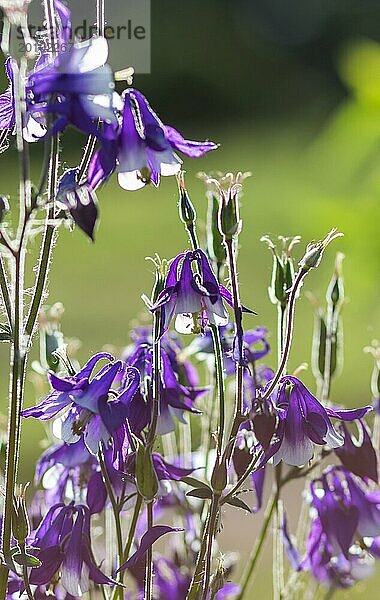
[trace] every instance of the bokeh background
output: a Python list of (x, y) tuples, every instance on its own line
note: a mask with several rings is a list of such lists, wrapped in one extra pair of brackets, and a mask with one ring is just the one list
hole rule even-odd
[[(373, 362), (362, 350), (380, 334), (379, 202), (380, 194), (380, 4), (375, 0), (194, 0), (187, 2), (153, 0), (152, 5), (152, 74), (136, 76), (134, 84), (146, 94), (163, 120), (193, 139), (210, 138), (222, 144), (219, 150), (199, 160), (185, 163), (188, 190), (197, 208), (201, 231), (207, 213), (203, 185), (196, 177), (197, 171), (252, 171), (252, 177), (246, 182), (242, 208), (244, 222), (239, 257), (239, 274), (243, 300), (259, 314), (245, 319), (246, 326), (265, 325), (275, 333), (276, 314), (266, 295), (271, 271), (271, 255), (260, 240), (261, 235), (303, 235), (298, 256), (307, 242), (324, 236), (334, 225), (346, 234), (329, 249), (320, 268), (309, 276), (304, 289), (312, 291), (322, 302), (332, 272), (335, 250), (345, 252), (344, 268), (347, 302), (344, 308), (345, 363), (343, 373), (333, 384), (333, 402), (349, 406), (366, 404), (371, 400), (369, 382)], [(94, 246), (78, 231), (61, 230), (54, 252), (53, 268), (49, 279), (50, 303), (61, 301), (64, 305), (63, 332), (82, 341), (78, 354), (80, 361), (109, 344), (119, 349), (128, 342), (129, 328), (145, 311), (139, 295), (151, 292), (153, 270), (145, 258), (157, 252), (168, 259), (187, 248), (187, 239), (178, 220), (176, 182), (171, 178), (163, 181), (160, 188), (128, 193), (119, 188), (115, 179), (99, 194), (101, 218)], [(295, 341), (290, 360), (291, 370), (303, 362), (310, 363), (313, 310), (304, 295), (297, 306)], [(256, 526), (255, 517), (225, 518), (221, 549), (233, 548), (237, 535), (244, 558), (252, 545)], [(36, 422), (25, 424), (20, 478), (24, 480), (33, 478), (33, 463), (41, 451), (42, 427)], [(0, 190), (16, 202), (18, 169), (15, 154), (10, 151), (0, 157)], [(75, 132), (65, 134), (61, 166), (76, 166), (85, 140)], [(350, 591), (337, 594), (336, 598), (355, 598), (366, 592), (368, 598), (377, 598), (380, 575)], [(6, 413), (8, 349), (2, 344), (0, 370), (1, 413)], [(254, 597), (271, 598), (267, 585), (258, 581)], [(35, 403), (34, 388), (28, 380), (26, 403)], [(36, 172), (41, 157), (39, 148), (33, 148), (33, 162)], [(313, 387), (311, 368), (303, 376)], [(296, 487), (289, 491), (292, 501), (300, 493)], [(1, 73), (1, 89), (7, 84)]]

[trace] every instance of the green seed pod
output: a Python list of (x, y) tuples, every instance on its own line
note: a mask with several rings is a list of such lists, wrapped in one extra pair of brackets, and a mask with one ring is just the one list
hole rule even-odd
[(220, 234), (226, 239), (231, 239), (240, 233), (242, 226), (242, 222), (239, 213), (239, 208), (238, 193), (229, 196), (226, 202), (224, 198), (220, 203), (218, 216), (219, 230)]
[(18, 496), (14, 497), (13, 503), (12, 518), (12, 533), (15, 540), (21, 545), (25, 545), (25, 541), (29, 535), (30, 531), (29, 522), (26, 506), (25, 499), (25, 494), (27, 487), (26, 485), (24, 489)]
[(336, 309), (341, 307), (344, 301), (344, 283), (342, 271), (342, 264), (344, 257), (343, 253), (338, 252), (336, 256), (335, 267), (334, 273), (327, 290), (326, 297), (328, 304), (332, 305), (335, 311)]
[(228, 479), (227, 478), (227, 471), (226, 458), (222, 456), (222, 460), (220, 462), (220, 455), (216, 460), (211, 479), (211, 485), (213, 489), (216, 494), (221, 494), (226, 487)]
[(208, 194), (207, 234), (207, 243), (209, 256), (216, 261), (217, 265), (223, 265), (226, 260), (226, 250), (223, 241), (223, 237), (220, 232), (218, 222), (219, 204), (219, 200), (216, 194), (211, 191)]
[(158, 490), (158, 482), (157, 475), (154, 468), (152, 454), (149, 448), (145, 447), (139, 438), (135, 438), (137, 443), (136, 462), (136, 483), (139, 493), (146, 502), (151, 502), (156, 497)]
[(179, 210), (179, 215), (182, 222), (187, 226), (194, 224), (196, 220), (196, 211), (192, 203), (185, 187), (184, 178), (184, 171), (182, 171), (177, 175), (177, 179), (179, 194), (179, 200), (178, 204)]

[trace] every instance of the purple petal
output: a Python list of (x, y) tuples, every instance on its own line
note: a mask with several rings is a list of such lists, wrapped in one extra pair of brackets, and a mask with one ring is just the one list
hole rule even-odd
[(117, 572), (130, 568), (136, 565), (139, 561), (143, 559), (148, 549), (160, 538), (168, 533), (184, 531), (182, 528), (174, 528), (169, 526), (161, 525), (157, 525), (152, 527), (142, 536), (139, 548), (136, 551), (123, 565), (119, 568)]
[(354, 420), (363, 418), (369, 411), (373, 410), (373, 406), (366, 406), (358, 409), (343, 410), (335, 408), (330, 408), (326, 407), (326, 411), (329, 416), (349, 422)]
[(177, 130), (170, 126), (165, 126), (165, 130), (166, 136), (168, 140), (172, 147), (181, 152), (187, 156), (193, 158), (198, 158), (202, 156), (209, 151), (217, 149), (218, 145), (210, 141), (199, 142), (186, 140)]

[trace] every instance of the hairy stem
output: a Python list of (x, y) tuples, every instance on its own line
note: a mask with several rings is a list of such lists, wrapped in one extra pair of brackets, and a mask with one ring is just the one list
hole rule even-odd
[(210, 510), (210, 517), (208, 523), (207, 546), (205, 560), (205, 569), (203, 583), (203, 590), (201, 600), (206, 600), (208, 595), (210, 582), (212, 562), (212, 558), (213, 544), (216, 533), (216, 529), (218, 520), (219, 507), (220, 495), (214, 493), (212, 500)]
[(308, 272), (301, 268), (297, 274), (290, 293), (288, 309), (288, 315), (284, 348), (281, 360), (276, 373), (261, 399), (264, 400), (268, 398), (274, 390), (278, 382), (283, 374), (286, 367), (290, 352), (293, 334), (294, 324), (294, 316), (296, 299), (298, 290), (304, 278)]
[(249, 585), (256, 568), (266, 537), (278, 499), (278, 495), (277, 491), (274, 491), (268, 503), (261, 531), (259, 536), (256, 542), (251, 555), (241, 583), (241, 590), (237, 600), (242, 600), (248, 590)]
[[(145, 591), (144, 600), (152, 600), (153, 588), (153, 551), (152, 546), (149, 546), (147, 553), (146, 567), (145, 586)], [(147, 511), (147, 529), (149, 530), (153, 525), (153, 502), (148, 502), (146, 507)]]
[(217, 385), (217, 392), (219, 400), (219, 415), (218, 438), (219, 451), (222, 453), (225, 423), (225, 399), (224, 378), (223, 357), (219, 331), (217, 326), (211, 324), (210, 327), (212, 336), (215, 359), (215, 369)]
[[(123, 556), (124, 558), (123, 547), (122, 530), (120, 516), (120, 508), (114, 494), (111, 483), (105, 463), (103, 453), (101, 449), (98, 450), (98, 459), (103, 479), (112, 508), (114, 517), (116, 535), (118, 551), (118, 568), (123, 564)], [(123, 589), (121, 586), (117, 588), (117, 596), (119, 600), (123, 600)], [(118, 581), (122, 583), (123, 576), (122, 572), (119, 572), (118, 577)]]

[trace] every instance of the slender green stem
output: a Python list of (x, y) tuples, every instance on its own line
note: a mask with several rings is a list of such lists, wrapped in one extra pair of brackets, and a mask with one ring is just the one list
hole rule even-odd
[(251, 578), (255, 571), (266, 537), (278, 499), (278, 495), (277, 491), (274, 491), (268, 503), (261, 531), (251, 554), (247, 568), (243, 576), (241, 584), (241, 590), (237, 600), (242, 600), (248, 590)]
[(211, 513), (209, 512), (205, 525), (202, 537), (201, 546), (200, 550), (198, 554), (196, 565), (186, 598), (186, 600), (197, 600), (200, 588), (202, 581), (202, 575), (204, 560), (207, 548), (208, 532), (209, 522)]
[(250, 473), (252, 473), (255, 467), (257, 462), (258, 462), (262, 455), (258, 454), (254, 456), (243, 474), (232, 488), (226, 495), (222, 497), (221, 502), (223, 504), (227, 502), (238, 490)]
[(130, 552), (134, 538), (137, 524), (141, 509), (142, 503), (142, 498), (139, 494), (137, 497), (131, 522), (128, 536), (126, 544), (124, 549), (123, 562), (127, 561), (129, 557)]
[(5, 478), (5, 491), (3, 525), (2, 549), (5, 560), (9, 559), (13, 497), (17, 474), (19, 453), (20, 427), (20, 414), (23, 397), (23, 370), (25, 351), (22, 328), (23, 324), (24, 276), (26, 247), (28, 232), (28, 220), (30, 215), (31, 195), (31, 188), (29, 172), (29, 157), (28, 146), (22, 135), (25, 110), (25, 80), (26, 60), (22, 59), (19, 66), (14, 63), (17, 148), (19, 153), (20, 171), (20, 185), (19, 189), (20, 197), (19, 209), (18, 244), (13, 256), (14, 260), (12, 288), (13, 294), (11, 308), (11, 317), (13, 337), (11, 351), (11, 363), (9, 398), (8, 438)]
[[(153, 550), (151, 545), (147, 550), (146, 568), (145, 585), (145, 589), (144, 600), (152, 600), (153, 590)], [(147, 530), (151, 529), (153, 525), (153, 502), (148, 502), (146, 506), (147, 512)]]
[(218, 520), (219, 507), (220, 495), (214, 493), (212, 500), (210, 510), (210, 517), (208, 523), (207, 543), (207, 547), (205, 559), (205, 569), (203, 583), (203, 590), (201, 600), (206, 600), (209, 592), (210, 579), (211, 575), (212, 559), (213, 544), (216, 533), (216, 529)]
[(12, 327), (12, 323), (11, 304), (9, 289), (8, 284), (8, 280), (4, 263), (2, 255), (0, 253), (0, 284), (3, 303), (9, 326)]
[[(115, 525), (118, 553), (118, 569), (123, 563), (124, 558), (123, 547), (123, 540), (120, 513), (120, 506), (117, 501), (113, 491), (112, 486), (105, 463), (103, 453), (101, 449), (98, 450), (98, 460), (104, 482), (111, 504), (113, 512)], [(117, 590), (117, 594), (120, 600), (123, 600), (123, 589), (120, 585)], [(119, 571), (118, 578), (119, 583), (122, 583), (123, 577), (123, 573)]]
[(54, 218), (54, 200), (56, 196), (57, 187), (59, 156), (59, 141), (58, 137), (53, 137), (51, 141), (50, 154), (48, 184), (48, 190), (49, 206), (47, 210), (44, 236), (38, 266), (38, 270), (31, 305), (30, 303), (29, 311), (25, 327), (25, 333), (30, 339), (33, 333), (44, 295), (51, 256), (51, 252), (54, 239), (55, 227), (51, 222)]
[(219, 416), (218, 439), (219, 450), (222, 454), (225, 423), (225, 399), (224, 378), (223, 357), (221, 344), (219, 331), (216, 325), (210, 325), (213, 342), (217, 385), (217, 390), (219, 401)]
[(274, 390), (278, 382), (283, 374), (289, 357), (293, 335), (295, 306), (298, 290), (304, 278), (308, 272), (302, 268), (301, 268), (297, 274), (290, 293), (288, 309), (287, 330), (284, 344), (284, 348), (281, 360), (276, 373), (261, 399), (264, 400), (268, 398)]
[[(226, 248), (233, 302), (235, 321), (235, 340), (234, 342), (237, 346), (237, 353), (240, 361), (236, 367), (236, 377), (235, 404), (234, 415), (229, 438), (230, 442), (235, 439), (241, 423), (243, 408), (243, 385), (244, 365), (242, 364), (243, 358), (243, 339), (242, 316), (242, 307), (240, 299), (235, 250), (234, 245), (234, 240), (226, 238), (224, 242)], [(232, 455), (233, 449), (233, 443), (231, 443), (227, 449), (228, 461)]]
[(194, 223), (189, 223), (191, 224), (186, 225), (186, 229), (189, 235), (190, 242), (193, 250), (194, 252), (198, 247), (199, 249), (199, 243)]
[(22, 299), (20, 298), (21, 266), (21, 258), (19, 254), (16, 259), (14, 274), (13, 307), (13, 337), (11, 357), (10, 398), (8, 428), (8, 438), (5, 477), (5, 490), (4, 511), (2, 541), (2, 550), (5, 560), (9, 558), (11, 539), (11, 520), (16, 472), (16, 454), (18, 453), (17, 442), (17, 431), (19, 400), (19, 370), (21, 358), (21, 351), (20, 328), (22, 319), (21, 314)]

